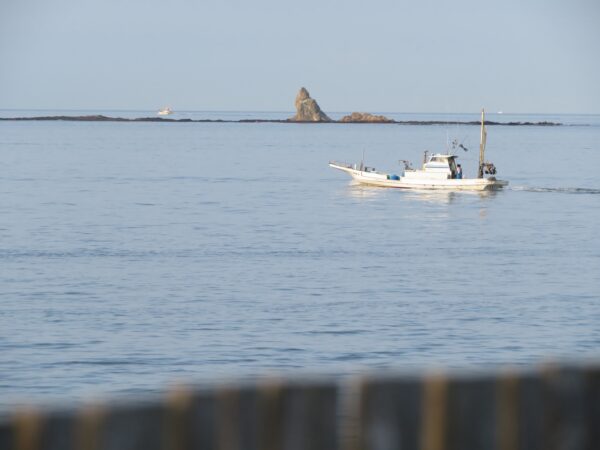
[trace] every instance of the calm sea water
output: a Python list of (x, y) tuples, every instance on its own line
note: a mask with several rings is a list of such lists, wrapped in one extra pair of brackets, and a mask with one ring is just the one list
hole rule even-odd
[[(467, 177), (475, 174), (479, 127), (306, 124), (0, 122), (0, 406), (4, 408), (23, 402), (154, 391), (175, 380), (205, 380), (303, 371), (344, 375), (386, 368), (459, 367), (500, 363), (529, 364), (552, 358), (598, 358), (600, 345), (600, 116), (520, 116), (519, 120), (560, 120), (570, 127), (488, 127), (488, 156), (511, 185), (506, 190), (488, 194), (413, 192), (360, 187), (327, 166), (328, 159), (359, 161), (364, 156), (368, 165), (395, 171), (400, 158), (420, 162), (423, 150), (445, 151), (447, 139), (457, 138), (472, 150), (459, 155)], [(224, 118), (287, 117), (289, 113), (219, 113)], [(1, 116), (36, 115), (32, 112), (2, 111)], [(192, 117), (208, 117), (210, 113), (187, 113)], [(439, 115), (417, 115), (423, 121)], [(416, 117), (396, 113), (396, 119)], [(477, 120), (474, 116), (446, 116)], [(513, 120), (507, 115), (492, 120)]]

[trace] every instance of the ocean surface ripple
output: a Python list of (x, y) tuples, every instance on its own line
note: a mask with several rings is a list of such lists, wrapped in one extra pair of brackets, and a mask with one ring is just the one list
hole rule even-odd
[[(374, 370), (537, 363), (551, 358), (597, 358), (600, 345), (600, 239), (600, 185), (596, 171), (600, 164), (600, 126), (538, 127), (497, 127), (488, 129), (488, 159), (496, 163), (499, 178), (511, 181), (507, 190), (489, 193), (410, 192), (360, 187), (327, 166), (328, 160), (367, 161), (368, 165), (397, 172), (399, 158), (420, 162), (423, 150), (445, 151), (447, 136), (458, 135), (468, 148), (477, 148), (479, 129), (437, 126), (285, 126), (274, 124), (0, 122), (0, 140), (3, 163), (0, 185), (0, 408), (8, 408), (23, 401), (80, 400), (93, 396), (156, 392), (171, 382), (318, 372), (347, 376)], [(477, 151), (459, 154), (467, 177), (475, 172)], [(572, 117), (551, 118), (568, 124)]]

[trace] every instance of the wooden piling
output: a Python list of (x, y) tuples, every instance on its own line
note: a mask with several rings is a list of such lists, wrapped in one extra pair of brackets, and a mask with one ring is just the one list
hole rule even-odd
[(547, 366), (539, 370), (515, 371), (481, 374), (439, 374), (420, 376), (367, 376), (357, 383), (342, 383), (334, 379), (271, 381), (174, 389), (165, 396), (142, 402), (124, 402), (59, 410), (25, 409), (0, 417), (0, 450), (481, 450), (595, 450), (600, 448), (600, 365), (581, 366)]
[(447, 401), (448, 382), (444, 376), (440, 374), (427, 376), (424, 381), (423, 394), (422, 419), (421, 434), (421, 450), (446, 450), (447, 437), (447, 424), (448, 420), (447, 413), (448, 408)]
[[(423, 383), (414, 377), (405, 380), (383, 379), (367, 380), (363, 381), (360, 391), (360, 404), (358, 438), (357, 450), (390, 450), (417, 449), (421, 448), (422, 407)], [(428, 434), (429, 430), (424, 431)]]

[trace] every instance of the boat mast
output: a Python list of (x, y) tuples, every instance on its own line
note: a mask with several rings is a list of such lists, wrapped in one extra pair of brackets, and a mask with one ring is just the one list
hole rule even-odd
[(483, 178), (484, 155), (486, 142), (486, 133), (484, 121), (484, 109), (482, 109), (481, 114), (481, 127), (480, 146), (479, 163), (478, 174), (478, 178)]

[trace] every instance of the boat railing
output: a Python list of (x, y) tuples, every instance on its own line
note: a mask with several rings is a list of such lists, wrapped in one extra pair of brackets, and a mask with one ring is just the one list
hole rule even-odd
[(350, 164), (345, 162), (341, 162), (333, 160), (332, 160), (328, 162), (330, 163), (328, 164), (337, 166), (341, 167), (344, 167), (349, 169), (353, 169), (355, 168), (353, 164)]

